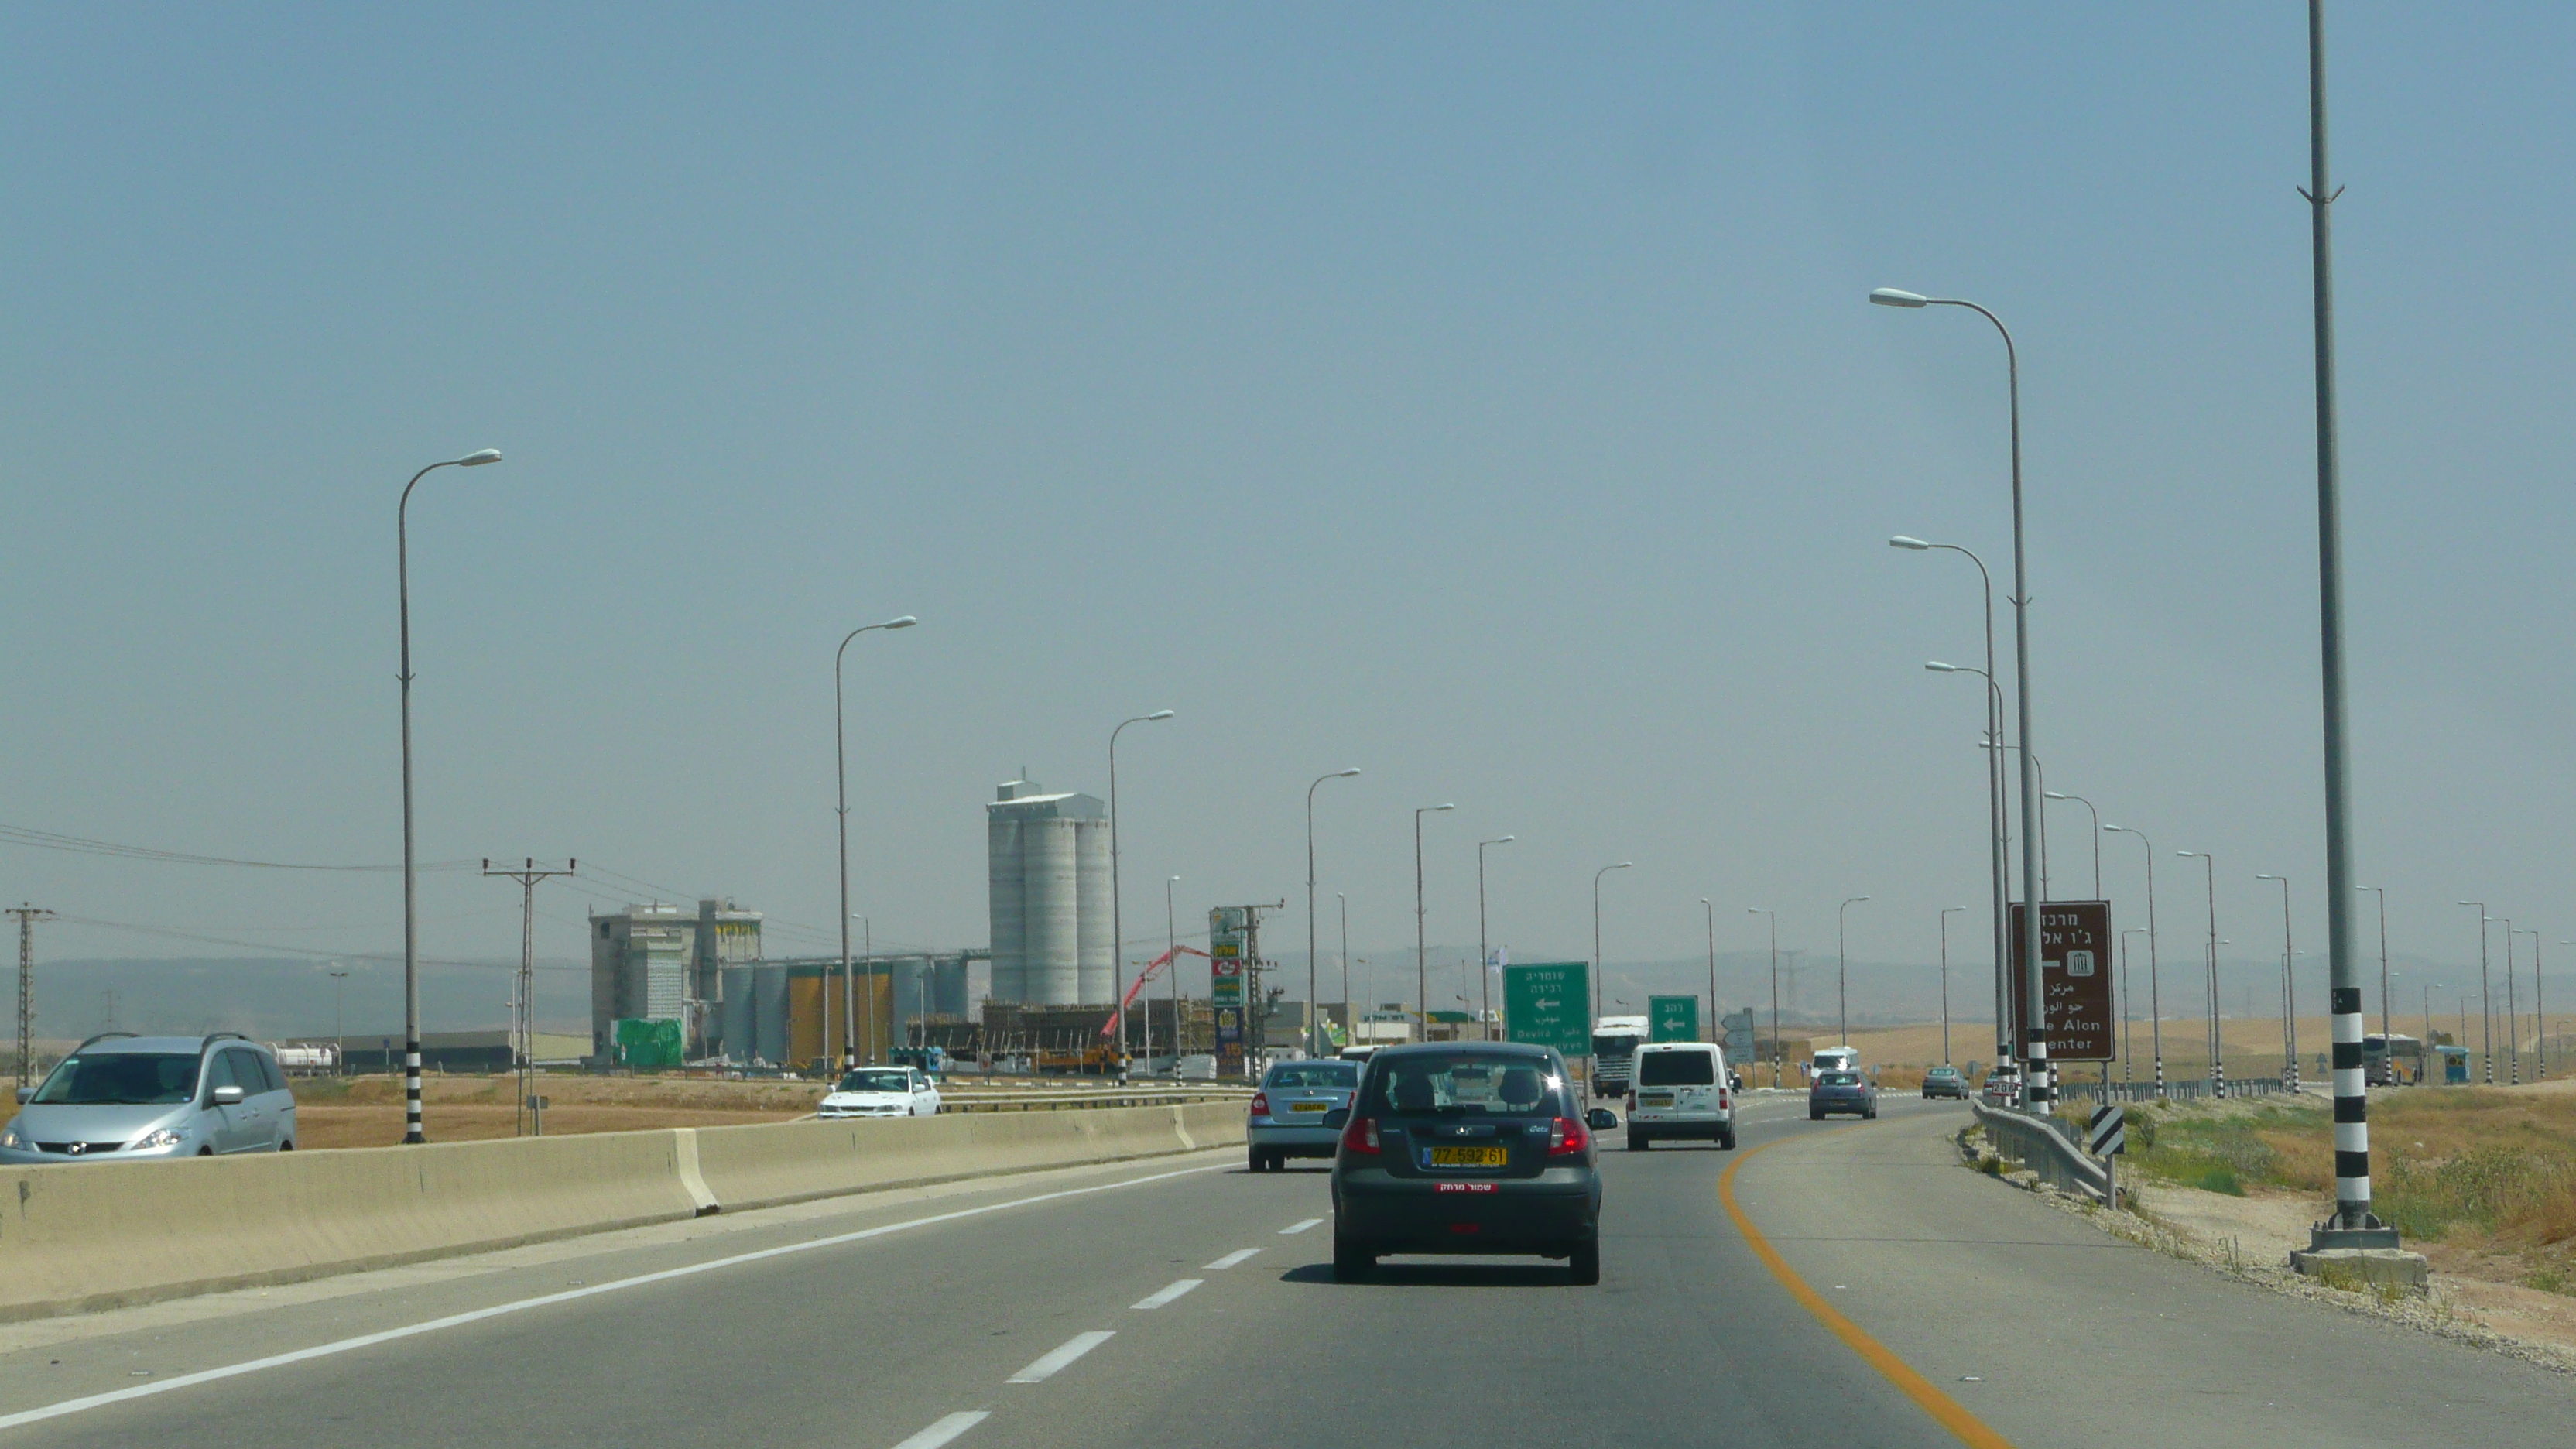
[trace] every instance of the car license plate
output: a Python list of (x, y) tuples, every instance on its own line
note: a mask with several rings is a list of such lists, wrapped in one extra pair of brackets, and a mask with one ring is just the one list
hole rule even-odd
[(1291, 1113), (1323, 1113), (1329, 1109), (1329, 1104), (1322, 1101), (1296, 1102), (1291, 1104)]
[(1675, 1099), (1672, 1093), (1648, 1093), (1639, 1095), (1640, 1106), (1663, 1107), (1672, 1107)]
[(1508, 1164), (1507, 1150), (1498, 1146), (1435, 1146), (1428, 1149), (1429, 1165), (1435, 1167), (1502, 1167)]

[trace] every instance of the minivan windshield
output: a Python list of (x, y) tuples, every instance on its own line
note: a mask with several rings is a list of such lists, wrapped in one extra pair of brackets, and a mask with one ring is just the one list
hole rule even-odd
[(1525, 1116), (1574, 1116), (1574, 1109), (1565, 1096), (1565, 1084), (1545, 1058), (1470, 1048), (1447, 1052), (1427, 1052), (1377, 1060), (1368, 1078), (1359, 1115), (1466, 1114)]
[(189, 1101), (195, 1092), (200, 1058), (195, 1054), (133, 1052), (81, 1055), (65, 1058), (29, 1100), (30, 1105), (172, 1105)]
[(1704, 1051), (1661, 1051), (1642, 1053), (1638, 1060), (1637, 1083), (1640, 1087), (1661, 1086), (1712, 1085), (1715, 1081), (1715, 1053)]
[(911, 1092), (911, 1080), (907, 1071), (899, 1069), (862, 1069), (849, 1072), (840, 1081), (836, 1090), (843, 1092), (906, 1093)]
[(1360, 1065), (1354, 1062), (1318, 1061), (1287, 1064), (1274, 1068), (1264, 1084), (1266, 1088), (1299, 1089), (1348, 1089), (1357, 1085)]

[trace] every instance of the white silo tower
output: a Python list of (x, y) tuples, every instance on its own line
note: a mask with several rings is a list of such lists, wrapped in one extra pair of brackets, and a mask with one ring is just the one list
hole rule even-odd
[[(1105, 809), (1099, 798), (1077, 793), (1044, 794), (1030, 781), (1004, 783), (988, 808), (989, 885), (993, 941), (993, 998), (1036, 1005), (1104, 1004), (1110, 1001)], [(1088, 837), (1099, 838), (1096, 889), (1086, 889), (1084, 858)], [(1097, 985), (1086, 979), (1086, 961), (1098, 959)], [(1098, 923), (1084, 919), (1096, 896)]]
[(1117, 945), (1114, 939), (1108, 822), (1104, 818), (1074, 821), (1079, 923), (1078, 946), (1078, 1004), (1107, 1006), (1115, 1002), (1118, 976)]

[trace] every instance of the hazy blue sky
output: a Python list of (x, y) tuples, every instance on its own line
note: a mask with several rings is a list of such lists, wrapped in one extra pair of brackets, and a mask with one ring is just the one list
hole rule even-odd
[[(846, 628), (909, 611), (923, 627), (852, 647), (856, 899), (884, 945), (986, 940), (983, 801), (1024, 766), (1048, 786), (1103, 791), (1109, 726), (1162, 706), (1122, 747), (1130, 937), (1158, 936), (1165, 875), (1183, 905), (1302, 897), (1305, 783), (1352, 764), (1319, 798), (1323, 891), (1346, 891), (1362, 952), (1411, 940), (1411, 807), (1456, 800), (1428, 825), (1432, 939), (1473, 941), (1473, 841), (1493, 835), (1493, 934), (1523, 957), (1590, 954), (1590, 872), (1603, 863), (1612, 961), (1698, 952), (1709, 895), (1728, 951), (1761, 941), (1749, 904), (1778, 906), (1784, 943), (1827, 952), (1846, 895), (1856, 956), (1930, 960), (1938, 907), (1985, 899), (1976, 690), (1918, 667), (1979, 652), (1974, 573), (1956, 556), (1893, 553), (1891, 532), (1957, 540), (2008, 567), (2001, 352), (1972, 314), (1869, 308), (1875, 284), (1976, 297), (2015, 326), (2024, 361), (2040, 749), (2050, 782), (2153, 834), (2167, 955), (2206, 928), (2193, 848), (2218, 851), (2218, 925), (2247, 959), (2272, 949), (2286, 871), (2304, 949), (2322, 950), (2302, 6), (2142, 7), (320, 7), (0, 9), (0, 401), (11, 505), (0, 543), (0, 822), (185, 851), (346, 864), (398, 858), (392, 506), (415, 467), (487, 445), (509, 461), (424, 483), (412, 526), (423, 857), (571, 856), (823, 930), (833, 915), (831, 657)], [(2359, 869), (2386, 887), (2397, 949), (2474, 963), (2474, 895), (2550, 934), (2576, 931), (2567, 905), (2569, 288), (2576, 12), (2565, 7), (2337, 5), (2333, 19)], [(398, 946), (397, 880), (141, 865), (0, 846), (0, 893), (85, 917), (320, 951)], [(443, 873), (426, 878), (424, 950), (446, 958), (515, 954), (516, 889)], [(48, 955), (207, 954), (202, 944), (62, 925)], [(2090, 886), (2081, 807), (2053, 821), (2059, 895)], [(582, 953), (582, 889), (551, 893), (541, 950)], [(2110, 838), (2104, 886), (2142, 924), (2138, 844)]]

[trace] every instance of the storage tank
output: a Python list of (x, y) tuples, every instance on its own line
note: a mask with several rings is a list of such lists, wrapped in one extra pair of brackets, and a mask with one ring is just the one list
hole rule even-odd
[(1079, 1005), (1109, 1005), (1116, 1000), (1117, 950), (1113, 928), (1113, 907), (1108, 822), (1104, 820), (1077, 820), (1075, 825), (1079, 922)]
[[(1008, 812), (993, 810), (988, 817), (988, 872), (993, 994), (996, 998), (1015, 1002), (1027, 999), (1025, 883), (1022, 854), (1022, 820)], [(1011, 798), (1012, 785), (1001, 786), (1003, 801)]]
[(966, 1016), (968, 1009), (968, 966), (963, 956), (939, 958), (933, 962), (931, 1000), (933, 1014), (954, 1017)]
[(760, 1061), (773, 1066), (786, 1064), (788, 1049), (788, 968), (784, 965), (762, 965), (752, 968), (752, 1027), (750, 1055)]
[(1060, 818), (1028, 819), (1021, 826), (1021, 856), (1025, 887), (1024, 956), (1026, 973), (1023, 1000), (1031, 1004), (1074, 1004), (1080, 1002), (1080, 907), (1076, 821)]
[(756, 1039), (753, 977), (755, 968), (744, 966), (719, 967), (719, 983), (722, 994), (719, 1015), (720, 1046), (727, 1060), (739, 1065), (748, 1065)]

